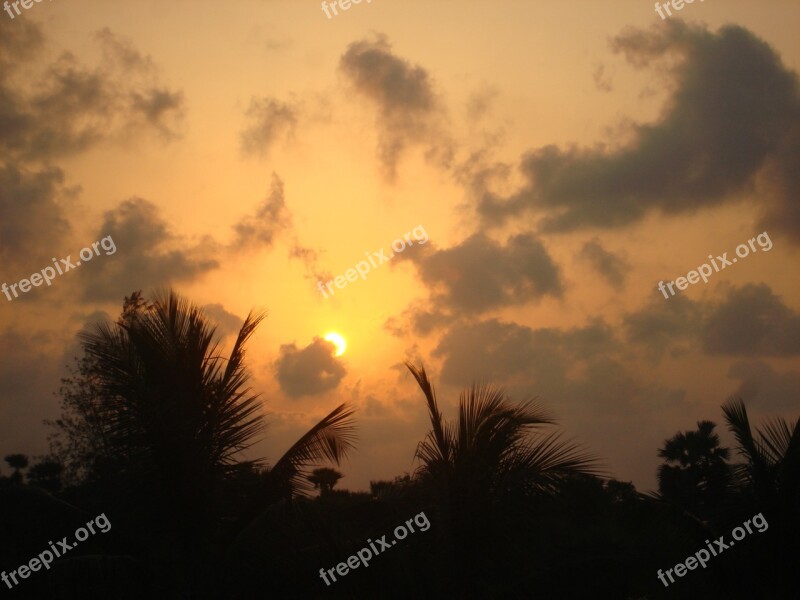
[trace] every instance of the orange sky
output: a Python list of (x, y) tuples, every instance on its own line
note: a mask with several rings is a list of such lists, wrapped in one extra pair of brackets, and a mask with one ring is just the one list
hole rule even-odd
[[(342, 469), (351, 490), (414, 469), (413, 451), (426, 430), (423, 399), (399, 364), (407, 358), (424, 361), (451, 410), (460, 389), (477, 379), (505, 385), (516, 399), (538, 394), (572, 436), (602, 456), (613, 476), (652, 488), (660, 442), (701, 419), (721, 420), (719, 406), (731, 393), (742, 393), (760, 418), (772, 413), (795, 417), (800, 380), (800, 284), (796, 276), (800, 221), (797, 215), (799, 124), (800, 5), (790, 2), (696, 2), (664, 22), (647, 2), (477, 2), (373, 0), (327, 19), (316, 1), (172, 2), (73, 1), (39, 3), (13, 20), (0, 12), (0, 92), (0, 144), (0, 282), (14, 282), (114, 231), (118, 251), (9, 303), (0, 295), (0, 452), (42, 453), (47, 447), (41, 419), (55, 417), (57, 384), (81, 326), (105, 315), (117, 317), (124, 294), (171, 284), (199, 305), (210, 305), (227, 333), (253, 306), (270, 312), (250, 346), (249, 363), (272, 427), (251, 454), (273, 460), (314, 421), (345, 399), (357, 406), (362, 448)], [(420, 225), (430, 239), (325, 299), (315, 287), (320, 274), (339, 275)], [(774, 244), (666, 301), (655, 285), (674, 279), (766, 230)], [(345, 336), (349, 347), (338, 359), (313, 341), (331, 330)]]

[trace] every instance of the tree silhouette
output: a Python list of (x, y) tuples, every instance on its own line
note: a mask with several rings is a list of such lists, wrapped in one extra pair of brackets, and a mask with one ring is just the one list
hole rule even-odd
[(23, 475), (21, 470), (27, 468), (29, 461), (27, 456), (23, 454), (11, 454), (4, 457), (4, 459), (8, 464), (14, 470), (9, 479), (12, 483), (23, 484)]
[(666, 441), (664, 447), (658, 450), (658, 456), (667, 460), (658, 469), (659, 492), (662, 497), (673, 502), (702, 518), (708, 517), (711, 510), (719, 506), (730, 483), (730, 468), (726, 462), (729, 458), (730, 452), (728, 448), (720, 447), (719, 437), (714, 431), (716, 424), (710, 421), (698, 421), (696, 431), (680, 432)]
[(311, 475), (307, 476), (307, 479), (313, 484), (315, 489), (320, 489), (320, 496), (325, 495), (331, 491), (338, 481), (344, 475), (333, 469), (324, 467), (322, 468), (318, 468), (312, 471)]
[(767, 422), (763, 430), (757, 429), (753, 432), (744, 402), (739, 398), (730, 399), (722, 408), (729, 428), (738, 442), (737, 451), (747, 462), (733, 466), (740, 482), (758, 502), (772, 504), (780, 501), (787, 504), (800, 499), (800, 418), (792, 425), (780, 417)]
[(62, 475), (64, 468), (62, 464), (56, 461), (47, 459), (32, 466), (29, 470), (27, 476), (29, 484), (38, 486), (52, 493), (58, 492), (62, 487), (61, 475)]
[(120, 492), (138, 496), (144, 481), (149, 489), (145, 497), (154, 513), (170, 515), (187, 540), (211, 518), (224, 482), (238, 464), (242, 463), (239, 454), (252, 444), (263, 427), (258, 396), (250, 393), (244, 364), (245, 344), (263, 318), (262, 314), (249, 314), (239, 332), (227, 361), (219, 355), (214, 328), (197, 307), (171, 292), (157, 294), (152, 305), (142, 302), (137, 293), (126, 299), (122, 318), (115, 324), (98, 324), (93, 331), (80, 334), (98, 399), (94, 405), (99, 423), (94, 431), (102, 437), (93, 445), (101, 451), (100, 463), (121, 485)]
[(440, 411), (433, 386), (423, 368), (406, 363), (425, 396), (432, 428), (417, 448), (415, 456), (421, 462), (415, 476), (431, 495), (431, 499), (439, 508), (438, 517), (444, 545), (441, 558), (449, 572), (448, 580), (462, 586), (457, 595), (482, 594), (489, 598), (495, 591), (471, 589), (470, 578), (485, 572), (485, 579), (503, 579), (498, 574), (514, 552), (502, 550), (486, 557), (483, 547), (510, 548), (509, 540), (514, 539), (535, 514), (535, 506), (538, 499), (555, 493), (566, 477), (597, 472), (594, 458), (573, 443), (562, 441), (558, 432), (532, 436), (539, 428), (552, 424), (553, 420), (532, 400), (513, 405), (498, 388), (474, 385), (462, 392), (459, 400), (458, 419), (454, 422), (445, 421)]
[[(262, 469), (262, 460), (244, 460), (240, 454), (253, 443), (263, 428), (259, 396), (251, 392), (244, 363), (246, 343), (265, 315), (249, 313), (237, 336), (227, 359), (220, 355), (214, 327), (199, 308), (170, 291), (157, 293), (152, 302), (144, 301), (137, 292), (126, 298), (121, 316), (116, 323), (99, 325), (80, 336), (85, 353), (76, 376), (65, 387), (62, 417), (54, 423), (60, 436), (54, 452), (74, 473), (76, 462), (85, 465), (87, 480), (102, 480), (104, 488), (132, 511), (142, 511), (160, 529), (176, 529), (187, 547), (195, 547), (198, 532), (211, 531), (222, 513), (231, 513), (230, 493), (248, 496), (249, 512), (237, 514), (242, 525), (276, 499), (313, 489), (305, 478), (307, 466), (329, 459), (337, 465), (354, 446), (352, 410), (342, 403), (304, 435), (269, 469)], [(239, 483), (250, 480), (249, 491), (243, 492)]]
[[(733, 467), (741, 494), (742, 513), (750, 516), (755, 513), (762, 513), (768, 521), (776, 540), (775, 545), (757, 555), (758, 565), (754, 567), (766, 573), (771, 584), (782, 585), (787, 597), (797, 597), (796, 569), (797, 558), (800, 554), (800, 418), (792, 424), (781, 418), (771, 418), (762, 429), (753, 430), (744, 402), (739, 398), (732, 398), (722, 406), (728, 427), (737, 441), (737, 452), (746, 461)], [(777, 592), (769, 592), (769, 596), (778, 598)], [(787, 595), (789, 590), (795, 591), (792, 596)]]

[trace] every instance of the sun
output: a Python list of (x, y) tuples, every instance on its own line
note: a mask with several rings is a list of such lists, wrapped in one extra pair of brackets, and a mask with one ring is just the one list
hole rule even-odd
[(345, 338), (339, 334), (335, 332), (329, 332), (324, 336), (324, 340), (328, 341), (333, 343), (336, 348), (335, 356), (341, 356), (345, 352), (347, 344)]

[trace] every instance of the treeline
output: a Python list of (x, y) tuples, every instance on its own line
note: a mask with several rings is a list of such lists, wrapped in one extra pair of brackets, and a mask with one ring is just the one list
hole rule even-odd
[[(800, 552), (800, 421), (769, 420), (761, 430), (751, 426), (745, 405), (735, 398), (723, 405), (724, 422), (737, 441), (734, 450), (721, 447), (713, 422), (701, 421), (695, 431), (680, 432), (655, 451), (665, 460), (658, 473), (659, 493), (639, 494), (632, 484), (605, 478), (596, 456), (561, 437), (548, 413), (534, 401), (512, 403), (500, 389), (475, 385), (462, 393), (456, 418), (444, 417), (433, 385), (424, 369), (410, 364), (432, 426), (414, 450), (419, 468), (389, 481), (372, 482), (369, 494), (335, 489), (342, 474), (335, 469), (357, 446), (353, 409), (340, 404), (273, 462), (240, 458), (261, 433), (260, 399), (249, 390), (244, 346), (264, 316), (249, 314), (227, 358), (219, 356), (214, 328), (200, 309), (170, 291), (147, 301), (138, 292), (126, 299), (119, 320), (80, 335), (84, 354), (61, 388), (62, 416), (52, 424), (51, 453), (29, 468), (27, 456), (6, 456), (11, 473), (0, 477), (0, 569), (10, 572), (37, 555), (53, 539), (69, 535), (90, 517), (104, 512), (114, 527), (108, 534), (95, 536), (45, 571), (35, 572), (11, 593), (24, 597), (75, 598), (533, 598), (572, 599), (743, 598), (797, 599), (800, 595), (793, 571)], [(413, 535), (328, 587), (319, 576), (320, 568), (329, 568), (424, 510), (431, 528)], [(656, 572), (670, 568), (760, 512), (769, 524), (767, 531), (753, 533), (718, 557), (664, 587)]]

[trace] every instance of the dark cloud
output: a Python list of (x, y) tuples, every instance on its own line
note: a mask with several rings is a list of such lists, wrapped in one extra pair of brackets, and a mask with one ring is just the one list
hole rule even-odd
[(655, 209), (667, 214), (689, 213), (736, 199), (738, 193), (750, 191), (761, 168), (772, 165), (783, 178), (784, 188), (767, 210), (772, 223), (800, 236), (797, 180), (800, 152), (800, 99), (797, 75), (783, 65), (777, 53), (766, 43), (739, 26), (723, 26), (716, 34), (674, 19), (649, 31), (629, 30), (613, 40), (613, 47), (637, 67), (651, 67), (663, 60), (677, 59), (669, 71), (672, 94), (660, 119), (652, 124), (633, 124), (633, 143), (618, 150), (561, 148), (551, 145), (529, 152), (522, 160), (521, 171), (527, 183), (517, 192), (505, 198), (484, 191), (478, 208), (486, 221), (494, 224), (533, 208), (546, 211), (541, 226), (548, 231), (568, 231), (583, 227), (619, 227), (632, 223)]
[(793, 311), (765, 284), (748, 284), (740, 288), (731, 290), (726, 299), (715, 307), (704, 323), (702, 334), (703, 349), (710, 354), (718, 354), (744, 356), (794, 356), (800, 354), (800, 315)]
[[(115, 209), (105, 213), (103, 222), (98, 231), (97, 240), (110, 236), (117, 251), (106, 255), (106, 248), (101, 248), (90, 264), (82, 264), (76, 272), (83, 286), (83, 295), (85, 300), (120, 300), (133, 290), (167, 287), (176, 282), (190, 281), (211, 270), (218, 268), (219, 264), (214, 257), (220, 249), (209, 237), (193, 245), (172, 232), (168, 224), (159, 214), (155, 205), (141, 198), (133, 198), (123, 202)], [(72, 254), (74, 261), (78, 251)], [(87, 240), (88, 245), (96, 240)]]
[(84, 151), (101, 140), (128, 138), (150, 128), (166, 137), (174, 137), (183, 115), (183, 101), (181, 93), (171, 91), (159, 84), (156, 69), (149, 57), (142, 57), (129, 42), (117, 38), (107, 28), (95, 36), (103, 51), (103, 61), (96, 67), (85, 67), (70, 53), (64, 53), (40, 72), (35, 69), (32, 61), (44, 45), (44, 38), (38, 26), (25, 22), (9, 24), (3, 20), (0, 29), (4, 54), (6, 45), (14, 57), (13, 61), (0, 60), (0, 149), (6, 157), (43, 160)]
[(252, 215), (247, 215), (239, 220), (233, 227), (235, 236), (229, 247), (235, 252), (251, 249), (271, 248), (279, 235), (284, 234), (289, 245), (288, 255), (289, 259), (301, 261), (305, 271), (305, 278), (311, 282), (311, 287), (316, 290), (316, 282), (330, 280), (333, 276), (319, 266), (320, 252), (304, 245), (299, 240), (294, 228), (292, 214), (285, 202), (284, 184), (278, 175), (273, 172), (270, 192)]
[(727, 373), (730, 378), (740, 380), (741, 384), (732, 396), (740, 397), (750, 404), (758, 405), (762, 410), (773, 411), (796, 411), (797, 405), (797, 399), (800, 395), (800, 373), (795, 371), (777, 372), (770, 366), (762, 361), (744, 361), (733, 364)]
[(165, 89), (152, 88), (142, 93), (138, 92), (131, 92), (131, 107), (133, 112), (138, 114), (143, 118), (144, 122), (160, 133), (163, 138), (170, 139), (178, 137), (174, 127), (169, 124), (173, 115), (183, 115), (183, 94), (179, 92), (171, 92)]
[(346, 369), (334, 355), (334, 345), (320, 338), (314, 338), (313, 342), (304, 348), (298, 349), (294, 343), (281, 346), (279, 358), (274, 362), (274, 367), (281, 390), (289, 396), (293, 398), (317, 394), (336, 388), (346, 373)]
[(442, 126), (443, 111), (433, 89), (431, 78), (426, 70), (394, 55), (385, 35), (379, 35), (373, 41), (364, 40), (351, 43), (340, 60), (340, 68), (356, 91), (372, 101), (378, 108), (379, 159), (388, 180), (396, 180), (398, 163), (405, 151), (414, 144), (426, 147), (426, 158), (440, 165), (449, 165), (453, 151)]
[(565, 381), (571, 362), (596, 359), (620, 348), (610, 327), (601, 320), (597, 320), (584, 327), (562, 330), (551, 328), (535, 329), (494, 319), (478, 322), (453, 326), (442, 338), (434, 351), (432, 356), (444, 358), (441, 376), (443, 382), (458, 385), (466, 385), (475, 380), (494, 381), (509, 381), (521, 375), (527, 380)]
[[(542, 328), (537, 329), (493, 319), (466, 325), (458, 322), (444, 335), (434, 353), (442, 362), (441, 374), (434, 381), (462, 388), (476, 381), (503, 386), (513, 400), (536, 396), (556, 416), (563, 427), (621, 472), (654, 473), (657, 466), (655, 454), (630, 452), (630, 447), (650, 447), (652, 440), (665, 438), (676, 415), (686, 414), (688, 406), (685, 389), (664, 387), (642, 375), (636, 365), (636, 357), (615, 337), (613, 329), (600, 319), (586, 325), (569, 329)], [(629, 443), (623, 447), (612, 440), (626, 439)]]
[(283, 181), (273, 172), (271, 186), (269, 194), (259, 206), (254, 214), (246, 216), (234, 225), (235, 237), (232, 246), (236, 250), (263, 246), (268, 248), (272, 246), (275, 236), (282, 231), (291, 227), (292, 218), (285, 202)]
[(612, 79), (610, 75), (606, 73), (604, 64), (597, 64), (592, 74), (593, 80), (596, 87), (599, 91), (606, 92), (611, 92), (613, 89)]
[(646, 348), (651, 357), (659, 358), (664, 352), (676, 353), (692, 347), (711, 355), (738, 356), (795, 356), (800, 354), (800, 316), (786, 305), (766, 284), (747, 284), (740, 287), (732, 286), (725, 288), (725, 296), (719, 301), (696, 302), (681, 296), (670, 297), (667, 301), (660, 296), (643, 309), (625, 316), (624, 321), (629, 340)]
[(202, 307), (203, 312), (211, 318), (217, 324), (217, 333), (222, 337), (234, 334), (238, 334), (244, 322), (244, 320), (236, 315), (227, 311), (221, 303), (212, 303)]
[(315, 291), (315, 296), (320, 298), (317, 285), (318, 282), (326, 282), (333, 279), (333, 274), (329, 271), (319, 266), (320, 258), (320, 252), (311, 248), (301, 245), (299, 241), (295, 239), (289, 251), (289, 258), (299, 260), (303, 265), (305, 272), (304, 277), (310, 282), (311, 286)]
[[(631, 342), (645, 349), (648, 357), (656, 362), (667, 352), (674, 356), (686, 351), (688, 347), (681, 345), (695, 337), (702, 322), (702, 306), (684, 296), (677, 295), (666, 300), (660, 295), (649, 302), (647, 306), (624, 317), (624, 329)], [(654, 292), (658, 292), (654, 285)]]
[(261, 155), (266, 155), (274, 144), (281, 138), (289, 138), (293, 135), (298, 120), (299, 106), (295, 103), (290, 104), (270, 97), (259, 98), (253, 98), (246, 114), (249, 124), (241, 135), (241, 143), (242, 151), (248, 155), (256, 154)]
[(630, 264), (626, 261), (618, 256), (604, 249), (600, 242), (596, 238), (584, 244), (580, 254), (582, 258), (590, 263), (592, 267), (598, 271), (610, 284), (616, 288), (623, 288), (627, 274), (630, 268)]
[[(548, 295), (559, 299), (564, 293), (560, 270), (539, 240), (530, 233), (512, 236), (504, 246), (479, 233), (471, 236), (458, 245), (447, 249), (437, 250), (432, 247), (413, 248), (396, 257), (415, 263), (422, 280), (431, 291), (432, 308), (431, 315), (436, 315), (437, 320), (449, 312), (457, 314), (474, 315), (505, 306), (524, 304)], [(425, 327), (426, 315), (420, 315), (420, 326)]]
[(72, 230), (66, 215), (67, 204), (74, 194), (74, 190), (65, 189), (63, 185), (64, 176), (60, 169), (52, 167), (34, 171), (11, 164), (0, 164), (0, 261), (3, 265), (4, 274), (15, 281), (50, 263), (52, 257), (61, 255), (65, 248), (65, 241)]

